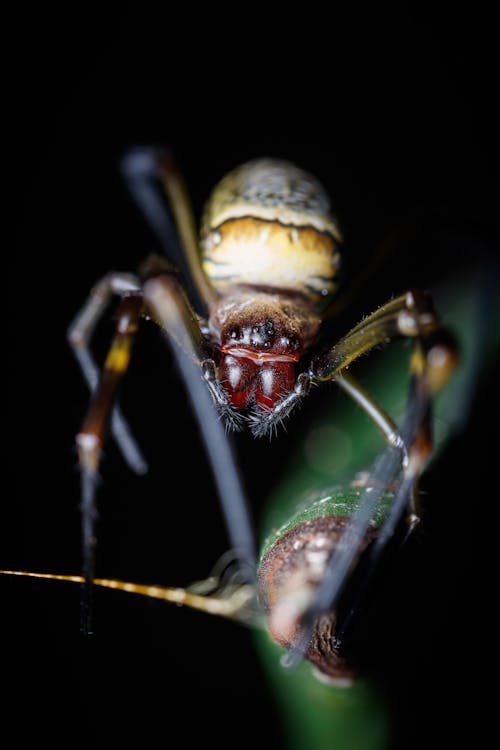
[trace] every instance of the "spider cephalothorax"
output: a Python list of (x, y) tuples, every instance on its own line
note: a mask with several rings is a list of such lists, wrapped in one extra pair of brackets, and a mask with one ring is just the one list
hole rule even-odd
[(218, 366), (218, 377), (231, 405), (239, 410), (252, 405), (269, 411), (293, 390), (295, 385), (297, 364), (315, 340), (320, 326), (320, 320), (305, 300), (297, 295), (290, 298), (284, 295), (242, 289), (236, 290), (214, 306), (210, 318), (210, 327), (220, 347), (220, 360)]

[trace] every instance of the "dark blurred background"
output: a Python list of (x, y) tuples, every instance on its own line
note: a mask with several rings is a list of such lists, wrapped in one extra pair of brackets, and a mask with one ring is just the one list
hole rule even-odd
[[(65, 341), (65, 330), (95, 280), (109, 270), (132, 270), (157, 244), (126, 192), (116, 166), (123, 152), (136, 144), (164, 144), (173, 149), (185, 175), (198, 217), (211, 188), (229, 168), (260, 154), (289, 158), (317, 175), (326, 185), (345, 231), (346, 284), (391, 235), (399, 249), (358, 301), (348, 325), (406, 286), (428, 285), (479, 255), (495, 253), (498, 246), (498, 61), (492, 21), (478, 10), (438, 14), (349, 11), (340, 5), (296, 11), (296, 18), (271, 18), (267, 8), (204, 18), (197, 9), (122, 4), (113, 8), (59, 5), (8, 18), (6, 32), (14, 41), (6, 72), (6, 162), (14, 168), (6, 185), (14, 200), (15, 243), (7, 242), (9, 302), (5, 337), (8, 341), (7, 444), (1, 567), (76, 574), (80, 565), (78, 473), (73, 441), (87, 404), (87, 393)], [(262, 736), (264, 719), (276, 748), (281, 734), (273, 699), (245, 628), (204, 615), (116, 593), (95, 593), (95, 636), (86, 640), (79, 635), (78, 589), (50, 582), (2, 579), (5, 671), (3, 681), (16, 734), (87, 747), (109, 739), (168, 744), (177, 730), (187, 742), (215, 741), (220, 747), (253, 746)], [(395, 573), (401, 616), (375, 659), (395, 715), (394, 747), (417, 747), (432, 737), (450, 746), (465, 734), (489, 729), (485, 679), (496, 644), (491, 629), (491, 569), (497, 529), (492, 520), (496, 478), (492, 461), (494, 378), (483, 381), (466, 432), (452, 444), (424, 487), (435, 504), (423, 538), (404, 552)], [(152, 468), (148, 477), (133, 477), (110, 443), (102, 466), (98, 570), (102, 576), (182, 586), (205, 576), (228, 545), (212, 481), (182, 387), (168, 351), (154, 330), (144, 327), (121, 401)], [(257, 525), (261, 507), (301, 433), (303, 413), (271, 447), (241, 437), (237, 446)], [(109, 317), (96, 336), (96, 351), (101, 357), (113, 327)]]

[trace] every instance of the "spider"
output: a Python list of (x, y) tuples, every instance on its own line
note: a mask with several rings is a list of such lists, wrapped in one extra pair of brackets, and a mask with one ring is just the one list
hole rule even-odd
[[(138, 472), (145, 471), (145, 462), (113, 397), (129, 364), (132, 344), (142, 317), (156, 322), (168, 334), (195, 411), (213, 469), (233, 547), (249, 580), (255, 579), (255, 553), (248, 510), (224, 430), (249, 429), (255, 437), (271, 436), (307, 396), (311, 387), (333, 380), (368, 414), (389, 446), (396, 451), (403, 469), (405, 493), (403, 500), (410, 529), (418, 523), (417, 483), (432, 449), (430, 430), (430, 408), (433, 395), (444, 385), (455, 365), (455, 349), (439, 321), (428, 293), (410, 289), (378, 308), (335, 343), (326, 342), (321, 332), (337, 290), (341, 257), (342, 235), (325, 190), (317, 179), (289, 161), (261, 157), (235, 168), (214, 188), (203, 213), (199, 240), (184, 181), (169, 151), (138, 147), (123, 159), (123, 174), (135, 200), (169, 253), (179, 240), (199, 309), (190, 300), (182, 277), (169, 258), (154, 255), (146, 259), (137, 274), (110, 272), (95, 285), (69, 330), (69, 341), (94, 394), (77, 440), (82, 479), (83, 556), (86, 585), (83, 608), (84, 631), (90, 629), (90, 589), (94, 578), (95, 536), (95, 498), (98, 469), (108, 424), (128, 463)], [(411, 339), (409, 414), (412, 428), (403, 432), (348, 370), (351, 363), (367, 352), (398, 337)], [(90, 351), (90, 340), (96, 324), (113, 294), (119, 297), (116, 331), (100, 374)], [(162, 186), (171, 211), (166, 211), (158, 186)], [(287, 622), (280, 624), (282, 631), (293, 630)], [(214, 418), (214, 405), (220, 419)]]

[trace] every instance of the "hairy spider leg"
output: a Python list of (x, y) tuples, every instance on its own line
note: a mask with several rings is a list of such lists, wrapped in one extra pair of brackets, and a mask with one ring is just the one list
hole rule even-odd
[[(447, 332), (442, 329), (428, 293), (416, 290), (411, 290), (385, 304), (362, 321), (324, 355), (313, 360), (310, 370), (313, 382), (323, 382), (341, 375), (350, 363), (369, 350), (398, 338), (410, 338), (413, 343), (413, 351), (410, 361), (410, 371), (411, 381), (407, 413), (415, 415), (412, 419), (416, 424), (411, 437), (405, 436), (407, 458), (404, 468), (405, 478), (411, 479), (415, 488), (413, 499), (417, 496), (416, 485), (432, 449), (430, 422), (430, 405), (433, 395), (443, 387), (456, 367), (457, 355), (455, 346)], [(410, 527), (419, 521), (416, 507), (411, 507)], [(367, 414), (374, 420), (374, 415), (366, 408)], [(363, 401), (356, 399), (362, 407)]]

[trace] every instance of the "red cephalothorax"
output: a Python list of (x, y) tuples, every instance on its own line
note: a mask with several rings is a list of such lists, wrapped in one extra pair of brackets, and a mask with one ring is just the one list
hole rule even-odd
[(220, 341), (219, 381), (227, 394), (231, 405), (238, 410), (254, 404), (265, 410), (273, 409), (277, 403), (293, 390), (296, 378), (295, 365), (315, 338), (319, 325), (319, 320), (306, 302), (275, 293), (252, 293), (247, 290), (238, 290), (215, 306), (210, 317), (210, 321)]

